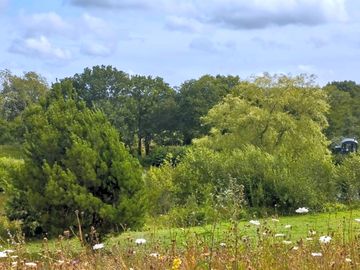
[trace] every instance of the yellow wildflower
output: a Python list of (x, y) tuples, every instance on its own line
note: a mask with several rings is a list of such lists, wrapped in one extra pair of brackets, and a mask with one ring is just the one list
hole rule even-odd
[(179, 270), (182, 262), (180, 258), (176, 257), (173, 261), (172, 268), (172, 270)]

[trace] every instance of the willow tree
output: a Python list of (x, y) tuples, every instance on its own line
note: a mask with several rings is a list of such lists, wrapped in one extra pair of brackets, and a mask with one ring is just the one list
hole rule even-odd
[(201, 182), (203, 187), (206, 183), (211, 183), (214, 188), (212, 194), (227, 188), (229, 176), (234, 177), (245, 187), (245, 193), (249, 205), (255, 207), (272, 207), (276, 205), (287, 211), (305, 204), (315, 207), (321, 207), (322, 203), (333, 198), (333, 166), (331, 160), (331, 155), (327, 147), (329, 143), (322, 132), (327, 126), (326, 114), (329, 108), (325, 91), (316, 86), (311, 79), (303, 76), (294, 77), (265, 75), (248, 82), (241, 82), (219, 104), (215, 105), (203, 119), (204, 124), (210, 126), (211, 130), (209, 135), (195, 141), (195, 148), (183, 160), (176, 170), (174, 181), (182, 190), (179, 194), (201, 189), (196, 183)]

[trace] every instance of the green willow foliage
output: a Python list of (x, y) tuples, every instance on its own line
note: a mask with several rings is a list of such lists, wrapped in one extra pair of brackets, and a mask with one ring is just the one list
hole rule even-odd
[(144, 211), (142, 200), (142, 171), (138, 161), (130, 155), (120, 140), (116, 129), (111, 126), (102, 112), (88, 109), (83, 102), (79, 102), (73, 99), (72, 85), (68, 82), (55, 85), (51, 96), (45, 104), (33, 106), (24, 113), (24, 121), (27, 130), (25, 144), (27, 154), (25, 160), (25, 168), (15, 179), (13, 192), (8, 211), (8, 216), (12, 219), (20, 219), (24, 221), (24, 228), (27, 233), (49, 232), (54, 234), (76, 225), (75, 210), (79, 211), (82, 224), (88, 230), (92, 225), (99, 231), (105, 232), (125, 226), (133, 228), (141, 225)]
[(242, 82), (218, 104), (214, 106), (203, 120), (205, 124), (211, 126), (211, 131), (209, 135), (195, 141), (194, 145), (176, 168), (172, 169), (172, 179), (175, 186), (176, 205), (184, 205), (191, 198), (195, 198), (197, 205), (207, 205), (210, 195), (214, 198), (226, 191), (229, 184), (229, 179), (236, 179), (239, 185), (243, 185), (246, 204), (253, 208), (276, 208), (282, 212), (292, 212), (295, 208), (305, 206), (315, 209), (321, 209), (324, 203), (334, 199), (335, 195), (334, 170), (330, 153), (327, 147), (329, 143), (323, 133), (323, 129), (327, 127), (326, 114), (329, 108), (326, 99), (326, 93), (316, 86), (307, 78), (301, 76), (292, 78), (285, 76), (277, 76), (273, 77), (267, 75), (257, 78), (251, 82)]

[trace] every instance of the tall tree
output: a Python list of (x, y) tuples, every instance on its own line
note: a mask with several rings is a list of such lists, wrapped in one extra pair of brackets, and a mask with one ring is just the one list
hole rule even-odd
[(18, 176), (14, 182), (15, 191), (8, 214), (11, 219), (20, 219), (32, 221), (24, 224), (29, 232), (34, 221), (42, 231), (53, 233), (60, 233), (65, 227), (76, 225), (75, 210), (82, 212), (82, 225), (87, 229), (93, 226), (100, 231), (106, 232), (122, 224), (131, 227), (135, 227), (142, 223), (143, 207), (141, 199), (142, 186), (141, 169), (137, 160), (130, 155), (119, 139), (118, 133), (107, 120), (104, 114), (98, 110), (92, 110), (87, 108), (84, 103), (73, 99), (74, 93), (70, 82), (67, 81), (53, 85), (52, 95), (41, 105), (32, 106), (24, 112), (24, 121), (27, 131), (25, 144), (27, 155), (25, 159), (25, 168)]
[(230, 93), (232, 88), (240, 82), (239, 76), (219, 76), (221, 75), (214, 76), (206, 75), (196, 80), (190, 80), (183, 83), (180, 88), (177, 98), (178, 108), (178, 127), (183, 136), (184, 144), (190, 144), (192, 139), (207, 134), (209, 127), (201, 124), (200, 118), (206, 115), (210, 108), (217, 104), (225, 96)]
[(149, 76), (131, 76), (110, 66), (94, 66), (92, 69), (86, 68), (82, 74), (77, 74), (70, 79), (73, 83), (79, 97), (85, 101), (88, 106), (99, 108), (104, 111), (111, 123), (119, 130), (122, 137), (127, 146), (132, 147), (137, 141), (137, 152), (141, 157), (143, 146), (145, 144), (145, 153), (149, 155), (150, 149), (150, 145), (153, 140), (158, 138), (157, 134), (163, 134), (170, 136), (175, 128), (173, 118), (176, 112), (175, 91), (159, 77), (153, 78)]
[(23, 76), (19, 76), (13, 75), (10, 71), (6, 70), (1, 72), (0, 71), (0, 75), (2, 82), (2, 88), (0, 92), (1, 108), (0, 108), (2, 117), (9, 121), (14, 120), (18, 116), (19, 116), (24, 109), (31, 104), (36, 103), (40, 101), (40, 99), (44, 98), (48, 90), (48, 86), (45, 79), (37, 73), (33, 72), (26, 72)]
[[(229, 174), (245, 187), (245, 195), (250, 206), (261, 207), (272, 207), (276, 204), (286, 211), (305, 204), (320, 208), (323, 202), (334, 198), (333, 166), (330, 152), (327, 147), (329, 143), (323, 132), (327, 125), (326, 113), (329, 109), (325, 92), (314, 84), (306, 77), (269, 76), (267, 74), (250, 82), (242, 82), (221, 102), (213, 107), (203, 119), (207, 125), (211, 126), (210, 134), (200, 139), (195, 140), (193, 152), (187, 155), (175, 170), (175, 180), (181, 192), (189, 191), (197, 197), (196, 191), (211, 183), (215, 191), (227, 186)], [(199, 201), (204, 200), (204, 193), (199, 192)]]
[(142, 153), (142, 142), (144, 139), (145, 153), (147, 156), (150, 151), (150, 144), (156, 134), (158, 134), (166, 130), (171, 130), (173, 127), (173, 119), (176, 106), (175, 101), (175, 91), (159, 77), (153, 78), (149, 76), (148, 77), (142, 76), (134, 76), (131, 78), (132, 86), (128, 94), (128, 98), (125, 106), (131, 105), (134, 117), (137, 135), (138, 146), (137, 151), (140, 156)]
[(324, 91), (328, 94), (329, 103), (331, 107), (328, 116), (329, 126), (326, 130), (326, 134), (331, 141), (336, 141), (343, 137), (355, 137), (360, 138), (360, 85), (359, 85), (352, 81), (344, 81), (340, 82), (333, 82), (328, 84), (324, 87)]

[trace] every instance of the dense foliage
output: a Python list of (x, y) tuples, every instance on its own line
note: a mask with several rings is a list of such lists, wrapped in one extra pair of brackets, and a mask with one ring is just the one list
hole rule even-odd
[(101, 111), (88, 109), (83, 102), (79, 102), (73, 99), (71, 83), (65, 83), (53, 85), (52, 96), (43, 104), (30, 107), (23, 115), (26, 129), (25, 142), (26, 155), (24, 168), (13, 181), (14, 188), (7, 215), (12, 219), (23, 219), (26, 232), (38, 233), (42, 231), (53, 233), (58, 233), (71, 226), (77, 225), (75, 210), (79, 211), (82, 225), (88, 230), (92, 225), (100, 231), (108, 231), (112, 229), (122, 230), (121, 225), (134, 228), (141, 224), (143, 214), (141, 169), (137, 160), (130, 156), (128, 152), (120, 141), (118, 133), (109, 123)]
[[(94, 66), (54, 84), (50, 90), (42, 77), (32, 71), (18, 77), (7, 71), (1, 72), (0, 111), (0, 144), (10, 145), (26, 152), (24, 163), (5, 158), (0, 163), (1, 188), (10, 196), (6, 213), (11, 220), (21, 220), (26, 234), (38, 234), (44, 232), (57, 233), (80, 222), (87, 229), (94, 225), (99, 231), (121, 230), (127, 227), (135, 228), (141, 225), (145, 215), (168, 224), (171, 220), (180, 225), (192, 225), (220, 218), (237, 218), (250, 213), (291, 213), (296, 208), (306, 206), (314, 210), (327, 210), (330, 204), (337, 205), (358, 203), (360, 199), (360, 187), (358, 182), (360, 161), (358, 153), (334, 157), (329, 150), (344, 137), (360, 137), (360, 86), (353, 81), (333, 82), (322, 88), (316, 85), (312, 76), (265, 75), (242, 81), (238, 76), (205, 75), (197, 79), (187, 80), (178, 87), (171, 87), (160, 77), (130, 75), (111, 66)], [(79, 209), (79, 221), (74, 213)]]

